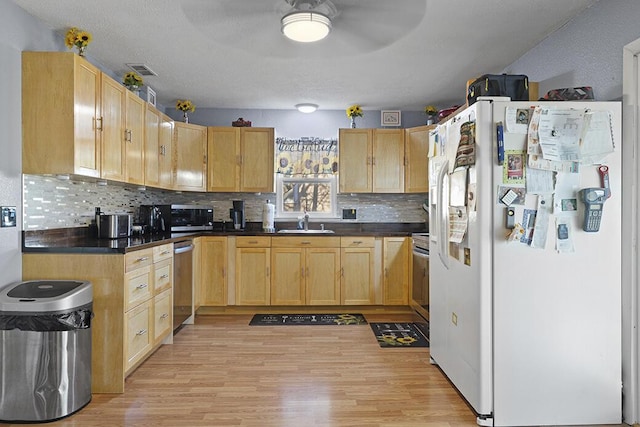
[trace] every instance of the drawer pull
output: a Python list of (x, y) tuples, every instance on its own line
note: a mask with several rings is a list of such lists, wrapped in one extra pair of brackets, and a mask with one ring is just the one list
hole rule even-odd
[(142, 329), (137, 332), (136, 333), (137, 336), (141, 336), (147, 334), (148, 330), (146, 329)]
[(160, 275), (160, 279), (164, 279), (169, 277), (168, 274), (163, 274), (161, 277)]
[(137, 286), (136, 287), (135, 289), (141, 290), (147, 288), (148, 286), (148, 284), (144, 283), (145, 284), (141, 284)]
[(149, 257), (141, 257), (137, 259), (136, 258), (136, 262), (141, 262), (145, 261), (149, 259)]
[(351, 243), (356, 244), (361, 244), (364, 242), (362, 241), (354, 241)]
[(304, 245), (309, 245), (312, 243), (309, 241), (302, 241), (301, 244)]
[(169, 315), (166, 313), (165, 313), (161, 315), (160, 318), (160, 319), (164, 320), (164, 319), (168, 318)]
[(171, 253), (171, 251), (166, 250), (162, 252), (161, 251), (161, 255), (165, 255)]
[(252, 240), (247, 243), (249, 244), (258, 244), (258, 241), (256, 240)]

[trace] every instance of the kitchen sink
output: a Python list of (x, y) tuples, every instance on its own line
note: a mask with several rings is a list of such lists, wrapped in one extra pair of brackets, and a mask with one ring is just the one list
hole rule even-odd
[(300, 234), (333, 234), (334, 232), (333, 230), (321, 229), (311, 229), (307, 230), (291, 229), (283, 229), (278, 231), (277, 233)]

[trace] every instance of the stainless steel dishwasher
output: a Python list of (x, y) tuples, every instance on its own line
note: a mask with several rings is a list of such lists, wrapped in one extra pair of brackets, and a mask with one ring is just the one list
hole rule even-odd
[(191, 239), (179, 241), (174, 243), (174, 278), (173, 301), (173, 327), (174, 333), (183, 323), (193, 323), (194, 308), (193, 301), (193, 270), (192, 257), (194, 246)]

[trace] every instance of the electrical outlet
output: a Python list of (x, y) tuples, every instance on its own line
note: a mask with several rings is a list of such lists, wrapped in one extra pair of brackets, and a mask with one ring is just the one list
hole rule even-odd
[(4, 207), (0, 207), (1, 217), (0, 227), (16, 227), (16, 207), (8, 207), (2, 206)]
[(343, 219), (356, 219), (356, 209), (351, 208), (349, 209), (343, 209)]

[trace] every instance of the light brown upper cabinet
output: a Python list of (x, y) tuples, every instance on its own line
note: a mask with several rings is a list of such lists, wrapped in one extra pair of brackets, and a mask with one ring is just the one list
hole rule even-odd
[(143, 149), (144, 135), (144, 101), (133, 93), (126, 90), (123, 85), (106, 75), (83, 58), (71, 52), (22, 52), (23, 174), (66, 174), (88, 176), (144, 185)]
[(183, 191), (196, 191), (205, 192), (207, 189), (206, 185), (207, 171), (207, 127), (180, 122), (174, 122), (175, 131), (174, 144), (174, 180), (173, 189)]
[(148, 186), (168, 189), (172, 187), (173, 177), (172, 163), (173, 153), (173, 143), (174, 121), (170, 118), (147, 103), (145, 115), (145, 151), (144, 155), (145, 167), (145, 185)]
[(145, 106), (146, 102), (133, 92), (126, 90), (126, 106), (125, 108), (126, 116), (124, 136), (125, 154), (125, 182), (141, 185), (145, 184), (144, 140), (145, 122)]
[(71, 52), (22, 52), (22, 132), (23, 138), (22, 161), (23, 174), (74, 174), (99, 178), (101, 161), (101, 71), (83, 58)]
[(273, 192), (274, 156), (274, 128), (228, 127), (208, 127), (208, 150), (209, 154), (208, 173), (208, 191), (213, 192)]
[(428, 186), (428, 158), (429, 132), (436, 127), (433, 125), (409, 128), (405, 129), (405, 182), (404, 193), (425, 193), (429, 191)]
[(339, 187), (341, 193), (402, 193), (404, 189), (404, 129), (339, 129)]

